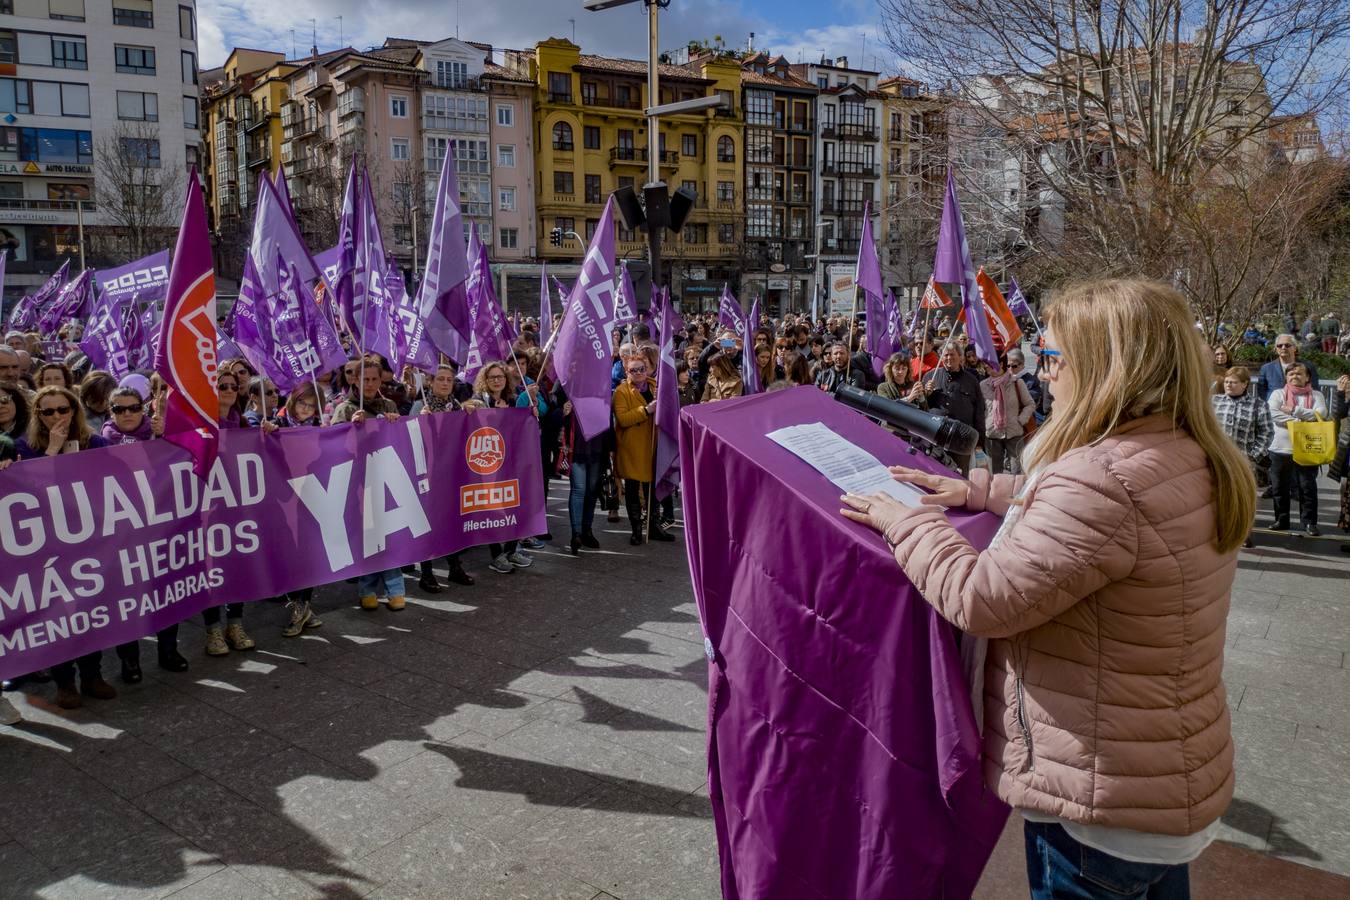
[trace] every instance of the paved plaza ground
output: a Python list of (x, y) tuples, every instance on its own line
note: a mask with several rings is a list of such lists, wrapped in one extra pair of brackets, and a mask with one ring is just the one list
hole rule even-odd
[[(706, 663), (682, 545), (629, 546), (623, 523), (601, 530), (605, 551), (574, 559), (555, 546), (537, 553), (534, 568), (503, 577), (490, 573), (483, 549), (466, 557), (479, 585), (423, 597), (410, 579), (410, 605), (403, 613), (359, 611), (353, 585), (330, 585), (315, 598), (325, 625), (295, 641), (279, 637), (285, 606), (264, 602), (249, 606), (247, 623), (260, 649), (216, 660), (202, 656), (200, 626), (185, 624), (181, 643), (193, 666), (185, 675), (164, 674), (153, 666), (154, 644), (144, 644), (147, 680), (114, 700), (66, 713), (55, 708), (50, 684), (13, 697), (26, 722), (0, 731), (0, 898), (203, 897), (212, 900), (283, 897), (575, 898), (579, 900), (698, 900), (719, 897), (715, 840), (707, 798), (704, 753)], [(1350, 893), (1350, 738), (1350, 558), (1332, 542), (1258, 535), (1259, 549), (1243, 554), (1230, 617), (1226, 672), (1238, 745), (1238, 789), (1219, 843), (1196, 865), (1196, 897), (1327, 897)], [(1027, 896), (1015, 822), (992, 860), (978, 896), (994, 898)], [(555, 484), (549, 507), (555, 535), (565, 536), (561, 487)], [(104, 672), (112, 679), (117, 660), (107, 653)]]

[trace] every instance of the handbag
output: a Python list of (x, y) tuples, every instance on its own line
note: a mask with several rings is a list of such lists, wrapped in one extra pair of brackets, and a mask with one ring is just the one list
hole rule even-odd
[(573, 454), (575, 425), (573, 420), (569, 424), (568, 428), (559, 448), (555, 470), (556, 474), (561, 477), (570, 475)]
[(1319, 466), (1329, 464), (1335, 459), (1336, 443), (1335, 424), (1317, 414), (1315, 421), (1293, 420), (1287, 423), (1291, 439), (1293, 460), (1296, 464), (1304, 466)]

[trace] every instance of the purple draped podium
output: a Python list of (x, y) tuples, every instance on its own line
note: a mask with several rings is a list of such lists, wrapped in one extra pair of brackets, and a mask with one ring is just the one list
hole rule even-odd
[[(909, 454), (907, 444), (810, 386), (796, 389), (687, 408), (682, 414), (680, 439), (684, 507), (692, 581), (709, 649), (709, 788), (718, 839), (725, 899), (759, 898), (954, 898), (970, 896), (1008, 817), (1008, 808), (982, 786), (979, 741), (953, 627), (940, 618), (907, 580), (878, 534), (840, 517), (839, 490), (811, 467), (763, 435), (780, 427), (819, 421), (883, 461), (942, 471), (927, 456)], [(953, 511), (952, 521), (976, 546), (986, 546), (999, 525), (995, 516)]]

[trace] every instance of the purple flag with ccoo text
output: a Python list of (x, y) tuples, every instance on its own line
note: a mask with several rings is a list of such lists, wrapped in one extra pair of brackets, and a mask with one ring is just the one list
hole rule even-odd
[(584, 437), (590, 439), (609, 429), (612, 396), (611, 373), (613, 360), (612, 331), (616, 324), (617, 301), (614, 266), (614, 202), (612, 196), (607, 203), (584, 260), (580, 275), (568, 299), (555, 341), (554, 357), (556, 372), (571, 402)]
[(730, 292), (728, 287), (724, 284), (719, 303), (718, 320), (721, 325), (739, 335), (743, 333), (744, 327), (745, 314), (734, 296)]

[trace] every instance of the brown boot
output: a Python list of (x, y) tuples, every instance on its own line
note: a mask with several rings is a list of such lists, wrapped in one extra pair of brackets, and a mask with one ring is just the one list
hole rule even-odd
[(74, 683), (67, 685), (58, 685), (56, 693), (55, 702), (60, 709), (70, 710), (79, 709), (82, 705), (82, 698)]
[(93, 679), (84, 679), (81, 683), (81, 693), (86, 696), (101, 700), (111, 700), (117, 698), (117, 691), (101, 677)]

